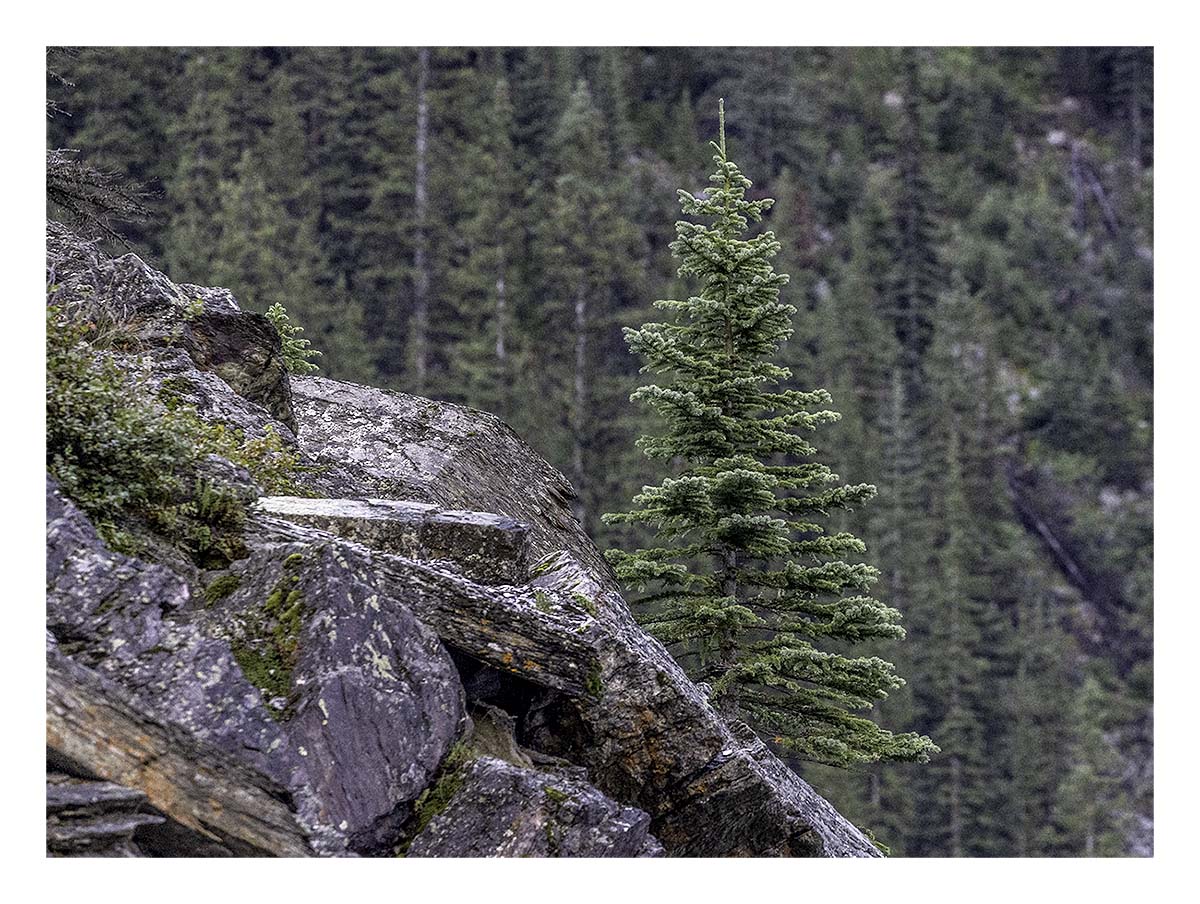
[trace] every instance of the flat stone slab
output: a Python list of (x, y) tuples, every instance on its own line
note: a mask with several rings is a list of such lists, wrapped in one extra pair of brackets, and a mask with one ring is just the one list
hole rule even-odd
[(444, 509), (425, 503), (368, 498), (356, 499), (325, 499), (287, 496), (267, 496), (258, 500), (255, 507), (262, 513), (323, 530), (381, 551), (419, 560), (448, 560), (454, 562), (464, 575), (477, 583), (491, 585), (515, 585), (527, 580), (529, 549), (529, 527), (507, 516), (487, 513)]

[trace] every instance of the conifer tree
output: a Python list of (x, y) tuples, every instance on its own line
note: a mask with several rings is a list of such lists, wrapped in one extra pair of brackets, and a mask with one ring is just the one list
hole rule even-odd
[(775, 273), (770, 260), (781, 248), (771, 232), (741, 237), (773, 202), (746, 198), (750, 182), (726, 154), (723, 101), (711, 188), (699, 197), (679, 191), (683, 213), (709, 223), (679, 221), (672, 249), (681, 262), (680, 273), (700, 281), (697, 296), (655, 302), (671, 319), (625, 331), (629, 347), (645, 361), (643, 370), (670, 376), (665, 382), (639, 388), (632, 397), (653, 409), (663, 421), (663, 432), (640, 439), (641, 448), (650, 458), (682, 462), (682, 472), (636, 495), (632, 512), (605, 516), (612, 523), (643, 523), (655, 529), (663, 546), (610, 554), (620, 578), (632, 587), (655, 587), (641, 602), (652, 606), (648, 628), (669, 644), (694, 677), (711, 683), (714, 700), (729, 716), (747, 720), (786, 754), (835, 765), (891, 760), (925, 760), (936, 748), (928, 738), (888, 732), (858, 713), (903, 684), (890, 664), (876, 657), (852, 658), (816, 645), (903, 637), (899, 612), (866, 595), (878, 572), (869, 565), (844, 561), (865, 551), (863, 543), (849, 533), (830, 534), (817, 520), (867, 501), (876, 490), (870, 485), (842, 485), (829, 468), (811, 458), (817, 451), (802, 434), (837, 420), (827, 392), (778, 388), (792, 374), (770, 360), (789, 336), (795, 308), (778, 299), (788, 276)]

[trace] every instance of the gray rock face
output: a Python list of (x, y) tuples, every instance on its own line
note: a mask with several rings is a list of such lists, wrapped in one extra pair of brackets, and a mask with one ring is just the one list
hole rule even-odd
[(323, 495), (413, 500), (450, 508), (497, 513), (528, 525), (531, 557), (536, 558), (565, 549), (598, 574), (610, 574), (607, 563), (570, 512), (569, 502), (577, 495), (566, 478), (534, 452), (515, 432), (495, 416), (476, 410), (408, 395), (315, 377), (297, 377), (292, 380), (293, 403), (303, 427), (299, 436), (301, 448), (330, 471), (312, 483)]
[[(568, 593), (529, 587), (489, 586), (477, 584), (464, 577), (453, 561), (421, 562), (379, 552), (346, 542), (371, 569), (371, 579), (383, 599), (400, 600), (449, 645), (483, 663), (543, 686), (578, 694), (585, 693), (589, 676), (599, 667), (594, 639), (597, 623), (578, 598)], [(295, 549), (337, 541), (331, 534), (257, 514), (250, 525), (253, 544), (295, 544)]]
[[(47, 651), (47, 748), (48, 782), (56, 773), (91, 782), (101, 779), (144, 793), (152, 813), (164, 818), (153, 823), (137, 819), (132, 840), (140, 851), (169, 855), (212, 856), (308, 856), (312, 852), (287, 791), (223, 751), (196, 739), (190, 732), (142, 706), (126, 688), (60, 653), (50, 638)], [(120, 844), (128, 826), (92, 826), (89, 835), (98, 842), (105, 834), (119, 846), (116, 854), (138, 852)], [(47, 830), (59, 845), (71, 845), (70, 837), (64, 837), (61, 813), (57, 834), (53, 825)]]
[(337, 542), (299, 547), (264, 546), (238, 565), (239, 588), (208, 609), (191, 600), (185, 585), (166, 570), (106, 550), (84, 516), (48, 484), (48, 623), (60, 649), (93, 666), (128, 690), (132, 704), (234, 757), (294, 793), (300, 818), (321, 851), (371, 853), (391, 849), (419, 796), (466, 724), (462, 692), (454, 666), (437, 637), (398, 599), (386, 601), (368, 577), (372, 567), (354, 548)]
[(373, 499), (324, 499), (273, 496), (260, 498), (255, 507), (263, 513), (321, 529), (383, 551), (421, 560), (450, 560), (464, 575), (481, 584), (515, 584), (524, 582), (527, 568), (528, 528), (511, 518), (476, 512), (441, 510), (430, 504)]
[(226, 637), (243, 672), (260, 687), (262, 698), (275, 715), (278, 738), (252, 754), (264, 771), (296, 790), (305, 821), (359, 853), (384, 853), (394, 846), (416, 800), (466, 726), (463, 692), (454, 666), (437, 636), (416, 618), (400, 594), (386, 595), (375, 577), (370, 559), (350, 544), (317, 538), (312, 544), (260, 545), (248, 559), (235, 565), (241, 584), (231, 595), (195, 616), (210, 634)]
[(52, 773), (47, 776), (47, 852), (53, 856), (86, 856), (119, 857), (142, 856), (143, 852), (132, 839), (138, 828), (164, 823), (164, 818), (147, 812), (148, 798), (143, 792), (107, 782), (88, 781), (60, 773)]
[(440, 814), (436, 815), (410, 845), (407, 857), (626, 857), (661, 856), (662, 848), (649, 832), (650, 819), (645, 812), (618, 804), (587, 784), (483, 756), (465, 768), (460, 787)]

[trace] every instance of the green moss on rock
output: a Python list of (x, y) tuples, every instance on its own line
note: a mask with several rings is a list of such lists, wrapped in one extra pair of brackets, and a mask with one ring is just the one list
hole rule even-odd
[(467, 769), (478, 756), (469, 744), (460, 741), (450, 751), (444, 760), (437, 780), (423, 791), (415, 803), (411, 826), (405, 841), (397, 850), (397, 856), (405, 856), (412, 842), (429, 824), (432, 820), (446, 809), (465, 782)]
[[(277, 697), (290, 698), (293, 690), (293, 672), (298, 651), (300, 633), (303, 626), (304, 601), (296, 575), (286, 574), (279, 579), (259, 611), (248, 616), (244, 638), (233, 646), (232, 652), (248, 681), (260, 689), (268, 701)], [(291, 717), (293, 710), (291, 701), (282, 711), (268, 706), (272, 716), (281, 721)]]
[(205, 587), (203, 593), (206, 606), (211, 606), (232, 594), (241, 584), (242, 580), (241, 575), (234, 573), (227, 573), (216, 578)]

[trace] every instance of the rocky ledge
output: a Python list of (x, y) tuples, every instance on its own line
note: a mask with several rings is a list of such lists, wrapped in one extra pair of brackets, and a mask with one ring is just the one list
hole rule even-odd
[(56, 227), (48, 240), (51, 282), (119, 315), (138, 334), (138, 356), (151, 386), (171, 378), (200, 416), (259, 436), (269, 427), (296, 447), (303, 496), (266, 496), (233, 466), (225, 469), (247, 497), (257, 497), (244, 527), (245, 555), (216, 570), (120, 554), (106, 546), (85, 514), (47, 479), (48, 847), (55, 854), (173, 855), (564, 856), (878, 856), (874, 846), (743, 725), (726, 723), (663, 648), (638, 627), (600, 554), (570, 513), (571, 485), (497, 418), (467, 408), (316, 377), (292, 378), (281, 365), (278, 339), (223, 290), (178, 286), (133, 255), (110, 259)]

